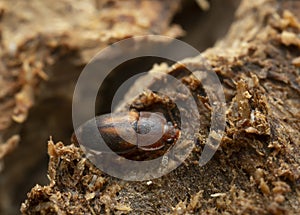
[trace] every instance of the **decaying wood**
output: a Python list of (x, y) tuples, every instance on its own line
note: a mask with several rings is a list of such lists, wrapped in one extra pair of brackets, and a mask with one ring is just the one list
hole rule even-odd
[[(294, 15), (288, 11), (276, 11), (277, 1), (261, 1), (256, 4), (250, 4), (245, 0), (237, 13), (237, 21), (233, 25), (227, 37), (213, 48), (204, 53), (206, 57), (222, 80), (228, 105), (226, 134), (223, 139), (220, 149), (208, 166), (200, 168), (195, 163), (201, 150), (201, 144), (185, 164), (167, 176), (148, 182), (124, 182), (99, 174), (94, 174), (95, 168), (86, 160), (81, 158), (80, 152), (72, 146), (64, 147), (61, 142), (56, 145), (49, 143), (50, 165), (50, 185), (43, 188), (38, 186), (33, 189), (23, 207), (23, 212), (32, 212), (43, 206), (44, 211), (57, 210), (95, 212), (136, 213), (147, 212), (191, 213), (218, 212), (234, 214), (245, 213), (270, 214), (297, 213), (299, 209), (299, 82), (299, 71), (294, 62), (299, 55), (298, 39), (299, 24)], [(88, 181), (94, 185), (94, 181), (104, 181), (99, 188), (86, 183), (85, 179), (93, 177)], [(63, 207), (66, 201), (71, 205), (81, 202), (79, 207)], [(199, 133), (199, 142), (203, 143), (204, 136)], [(76, 193), (72, 195), (70, 191), (76, 187)], [(71, 168), (78, 171), (73, 172), (64, 170)], [(201, 120), (204, 125), (210, 121)], [(35, 200), (40, 199), (39, 205)]]
[[(194, 94), (199, 96), (199, 111), (201, 115), (201, 126), (193, 152), (183, 164), (171, 173), (160, 178), (146, 182), (126, 182), (111, 177), (100, 171), (85, 158), (79, 148), (73, 145), (65, 146), (60, 142), (55, 144), (50, 140), (48, 146), (48, 152), (50, 156), (49, 169), (49, 185), (43, 187), (38, 185), (33, 188), (21, 208), (22, 213), (27, 214), (36, 213), (69, 213), (80, 214), (87, 213), (94, 214), (105, 213), (128, 214), (155, 213), (186, 214), (196, 213), (227, 214), (297, 214), (300, 210), (300, 104), (300, 84), (298, 59), (300, 55), (300, 23), (293, 11), (274, 0), (265, 0), (253, 1), (243, 0), (236, 14), (236, 20), (225, 38), (203, 54), (219, 77), (223, 86), (227, 104), (226, 121), (226, 128), (220, 147), (208, 165), (201, 167), (197, 163), (207, 135), (206, 129), (210, 124), (208, 104), (200, 105), (206, 101), (200, 86), (195, 87), (193, 77), (185, 73), (179, 78), (184, 84), (188, 85)], [(151, 91), (133, 101), (126, 101), (139, 110), (151, 108), (151, 103), (146, 107), (134, 105), (141, 104), (140, 99), (151, 98)], [(200, 68), (204, 66), (196, 58), (187, 60)], [(170, 74), (174, 73), (174, 67), (159, 67)]]
[[(124, 38), (134, 35), (140, 35), (149, 33), (158, 34), (156, 33), (172, 36), (178, 36), (182, 34), (180, 27), (175, 25), (171, 27), (168, 25), (172, 16), (178, 8), (178, 1), (161, 3), (157, 1), (144, 1), (140, 3), (128, 1), (102, 1), (97, 10), (94, 6), (94, 1), (72, 4), (68, 1), (57, 3), (54, 8), (50, 6), (51, 2), (44, 2), (36, 1), (15, 3), (10, 1), (5, 1), (0, 5), (1, 17), (1, 77), (0, 81), (1, 87), (0, 93), (1, 105), (0, 127), (1, 135), (1, 140), (5, 134), (5, 130), (9, 128), (13, 122), (22, 123), (26, 120), (28, 111), (34, 103), (34, 98), (36, 94), (36, 85), (42, 80), (47, 80), (48, 76), (44, 70), (58, 58), (66, 54), (79, 51), (80, 55), (78, 64), (84, 64), (88, 62), (95, 53), (106, 45)], [(45, 16), (49, 16), (49, 14), (53, 14), (54, 19), (52, 24)], [(61, 11), (68, 7), (70, 12), (64, 13)], [(153, 10), (148, 10), (148, 8), (153, 8)], [(21, 21), (25, 24), (20, 25)], [(101, 13), (97, 12), (101, 9)]]
[[(25, 178), (31, 176), (25, 175), (43, 158), (45, 147), (38, 141), (26, 141), (31, 138), (24, 138), (24, 132), (30, 136), (47, 138), (48, 134), (43, 133), (40, 128), (49, 124), (53, 119), (43, 114), (44, 122), (33, 126), (31, 132), (23, 129), (28, 117), (28, 113), (34, 105), (55, 109), (60, 108), (70, 112), (61, 101), (57, 100), (60, 104), (48, 103), (53, 97), (68, 100), (72, 95), (74, 83), (66, 80), (74, 80), (84, 65), (100, 50), (110, 43), (135, 35), (152, 34), (162, 34), (176, 37), (183, 34), (182, 29), (176, 25), (170, 26), (171, 19), (179, 7), (179, 1), (110, 1), (99, 1), (95, 7), (97, 1), (91, 0), (79, 2), (66, 0), (55, 2), (35, 0), (31, 1), (4, 1), (0, 3), (0, 27), (1, 32), (0, 43), (1, 48), (0, 53), (1, 58), (0, 69), (0, 168), (1, 175), (0, 188), (0, 214), (16, 214), (16, 196), (23, 196), (15, 194), (24, 188)], [(74, 66), (68, 68), (68, 62), (72, 62)], [(34, 151), (35, 156), (31, 156)]]

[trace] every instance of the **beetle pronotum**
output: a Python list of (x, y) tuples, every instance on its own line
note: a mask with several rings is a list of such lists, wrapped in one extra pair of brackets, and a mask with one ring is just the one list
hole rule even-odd
[[(166, 120), (162, 115), (149, 112), (140, 112), (130, 111), (130, 112), (106, 114), (95, 117), (98, 130), (102, 137), (101, 141), (105, 142), (95, 143), (98, 145), (105, 144), (114, 152), (127, 158), (137, 153), (156, 151), (163, 149), (166, 146), (174, 144), (179, 139), (180, 131), (176, 126)], [(88, 122), (80, 126), (72, 136), (72, 142), (78, 145), (81, 144), (85, 146), (89, 144), (88, 141), (95, 136), (90, 133), (91, 123)], [(98, 148), (100, 147), (91, 146), (91, 148)], [(110, 151), (103, 151), (104, 153)]]

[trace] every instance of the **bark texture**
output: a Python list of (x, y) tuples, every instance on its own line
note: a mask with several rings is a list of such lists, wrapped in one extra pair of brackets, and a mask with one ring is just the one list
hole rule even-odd
[[(200, 214), (297, 214), (300, 210), (300, 88), (299, 70), (300, 42), (300, 24), (295, 12), (296, 2), (290, 11), (291, 4), (281, 4), (281, 1), (267, 0), (252, 1), (244, 0), (237, 11), (236, 19), (226, 37), (210, 49), (205, 51), (203, 55), (220, 78), (223, 86), (227, 104), (226, 119), (226, 127), (220, 147), (208, 165), (200, 167), (197, 162), (204, 146), (210, 119), (210, 107), (202, 87), (193, 76), (177, 66), (169, 67), (163, 65), (153, 68), (172, 74), (189, 87), (198, 99), (198, 108), (201, 115), (201, 128), (196, 135), (196, 145), (192, 153), (182, 165), (167, 175), (149, 182), (126, 182), (111, 177), (101, 172), (85, 158), (79, 148), (73, 145), (65, 146), (60, 142), (55, 144), (50, 140), (48, 146), (48, 152), (50, 156), (49, 169), (49, 177), (50, 183), (46, 186), (37, 185), (28, 193), (28, 197), (21, 208), (22, 213), (27, 214), (37, 213), (96, 214), (102, 213), (129, 214), (154, 213), (187, 214), (195, 213)], [(155, 97), (152, 92), (146, 92), (134, 101), (124, 100), (124, 105), (139, 110), (154, 110), (157, 106), (165, 108), (165, 102)], [(185, 61), (194, 65), (195, 71), (204, 67), (197, 57)]]
[[(38, 180), (47, 183), (46, 170), (47, 157), (45, 144), (49, 135), (54, 134), (57, 138), (69, 141), (63, 137), (71, 135), (71, 98), (76, 79), (85, 64), (100, 50), (110, 43), (135, 35), (152, 34), (162, 34), (176, 37), (183, 33), (182, 29), (175, 25), (170, 26), (171, 19), (179, 7), (179, 1), (108, 1), (89, 0), (81, 2), (65, 0), (52, 2), (36, 0), (30, 1), (13, 1), (5, 0), (0, 3), (0, 139), (0, 199), (0, 214), (16, 214), (19, 209), (20, 201), (24, 200), (28, 191)], [(58, 118), (66, 120), (57, 122)]]

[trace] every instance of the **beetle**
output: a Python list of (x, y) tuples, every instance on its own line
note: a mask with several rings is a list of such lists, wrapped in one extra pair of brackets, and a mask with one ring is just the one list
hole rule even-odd
[[(97, 130), (103, 138), (99, 140), (99, 136), (97, 137), (91, 133), (91, 127), (96, 124), (92, 124), (92, 120), (90, 120), (79, 127), (72, 135), (71, 142), (77, 145), (82, 145), (91, 149), (105, 153), (111, 153), (112, 151), (119, 155), (129, 159), (133, 159), (137, 156), (141, 157), (141, 154), (146, 153), (150, 153), (152, 158), (156, 152), (160, 152), (157, 155), (169, 149), (179, 139), (180, 131), (176, 124), (173, 125), (171, 122), (167, 122), (163, 115), (158, 113), (130, 111), (131, 112), (126, 112), (106, 114), (95, 117), (97, 128)], [(103, 146), (105, 143), (109, 148)], [(94, 142), (96, 138), (99, 142)]]

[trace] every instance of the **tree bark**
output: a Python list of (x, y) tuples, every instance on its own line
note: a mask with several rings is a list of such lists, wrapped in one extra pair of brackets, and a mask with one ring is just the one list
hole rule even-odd
[(184, 33), (179, 26), (170, 24), (172, 18), (180, 5), (178, 0), (173, 1), (106, 1), (90, 0), (81, 2), (65, 0), (59, 1), (46, 1), (34, 0), (32, 1), (1, 1), (0, 6), (0, 54), (1, 58), (0, 67), (0, 196), (0, 214), (18, 214), (21, 202), (26, 198), (26, 193), (37, 183), (44, 184), (48, 183), (46, 171), (48, 159), (46, 152), (48, 135), (53, 135), (67, 143), (72, 133), (71, 102), (75, 82), (83, 67), (97, 52), (113, 42), (135, 35), (144, 34), (162, 34), (176, 37)]
[[(300, 209), (300, 111), (300, 82), (299, 75), (300, 37), (300, 24), (297, 18), (299, 11), (297, 2), (289, 4), (280, 1), (268, 0), (251, 1), (243, 0), (236, 13), (236, 18), (227, 35), (213, 47), (205, 51), (203, 55), (217, 74), (223, 86), (227, 104), (226, 117), (226, 128), (219, 148), (210, 163), (201, 168), (197, 163), (204, 146), (207, 133), (205, 129), (210, 124), (207, 96), (202, 93), (203, 89), (190, 74), (176, 67), (162, 68), (168, 73), (174, 75), (192, 90), (194, 95), (198, 95), (201, 117), (201, 129), (195, 134), (197, 143), (192, 153), (182, 165), (167, 175), (149, 182), (127, 182), (113, 178), (103, 173), (84, 157), (80, 149), (73, 145), (65, 146), (60, 142), (55, 144), (50, 140), (48, 146), (48, 152), (50, 156), (49, 171), (50, 184), (43, 186), (38, 185), (33, 188), (21, 208), (22, 213), (29, 214), (37, 212), (50, 213), (127, 213), (131, 214), (148, 213), (162, 213), (185, 214), (189, 213), (236, 214), (297, 214)], [(133, 101), (124, 100), (124, 105), (129, 104), (139, 111), (151, 109), (151, 105), (164, 107), (162, 103), (150, 99), (147, 106), (138, 106), (144, 98), (150, 98), (151, 91)], [(195, 65), (195, 70), (203, 68), (203, 64), (195, 58), (185, 60)]]

